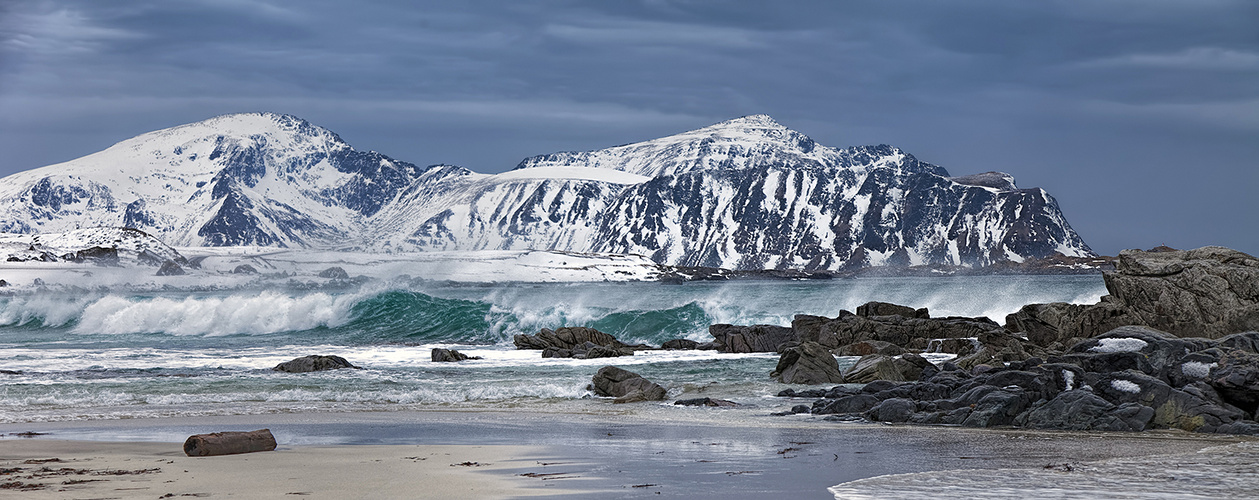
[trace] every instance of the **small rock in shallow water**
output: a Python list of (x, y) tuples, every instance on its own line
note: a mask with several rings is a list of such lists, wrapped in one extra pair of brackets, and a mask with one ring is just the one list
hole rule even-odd
[(359, 369), (360, 367), (355, 366), (342, 357), (333, 355), (310, 355), (282, 363), (273, 368), (274, 371), (278, 371), (292, 373), (300, 373), (348, 368)]

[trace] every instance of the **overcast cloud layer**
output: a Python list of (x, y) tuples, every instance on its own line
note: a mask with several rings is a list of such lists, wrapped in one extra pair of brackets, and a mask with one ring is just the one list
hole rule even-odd
[(335, 131), (356, 147), (423, 165), (448, 162), (486, 173), (508, 170), (526, 156), (562, 150), (586, 150), (660, 137), (746, 114), (765, 113), (829, 146), (889, 143), (959, 175), (995, 170), (1013, 173), (1021, 187), (1043, 187), (1056, 197), (1076, 230), (1101, 254), (1165, 244), (1185, 249), (1216, 243), (1259, 254), (1259, 2), (1249, 0), (937, 1), (563, 1), (343, 2), (304, 0), (123, 1), (0, 1), (0, 175), (72, 159), (144, 132), (244, 110), (292, 113)]

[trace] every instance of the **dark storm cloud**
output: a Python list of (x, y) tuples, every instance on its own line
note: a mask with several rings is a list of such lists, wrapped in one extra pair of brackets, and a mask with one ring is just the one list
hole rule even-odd
[(1259, 3), (1223, 0), (988, 1), (729, 2), (725, 1), (355, 2), (307, 1), (92, 2), (50, 1), (0, 3), (0, 175), (70, 159), (140, 133), (231, 112), (265, 110), (293, 113), (332, 129), (360, 149), (374, 149), (417, 164), (452, 163), (487, 172), (505, 170), (526, 156), (560, 150), (589, 149), (662, 136), (749, 113), (766, 113), (832, 147), (887, 142), (959, 174), (999, 169), (1015, 174), (1022, 186), (1043, 186), (1058, 198), (1076, 229), (1099, 251), (1111, 253), (1125, 247), (1229, 245), (1253, 252), (1259, 250), (1254, 190), (1259, 180)]

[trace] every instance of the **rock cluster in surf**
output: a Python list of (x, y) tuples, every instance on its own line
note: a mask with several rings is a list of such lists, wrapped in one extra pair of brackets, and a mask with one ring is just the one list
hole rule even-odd
[[(780, 396), (816, 398), (811, 406), (797, 405), (793, 412), (835, 416), (829, 418), (985, 427), (1010, 425), (1042, 429), (1109, 430), (1181, 429), (1190, 431), (1247, 434), (1259, 434), (1259, 331), (1259, 273), (1259, 259), (1224, 247), (1207, 247), (1194, 250), (1124, 251), (1117, 270), (1104, 276), (1110, 294), (1094, 305), (1032, 304), (1009, 316), (1004, 327), (984, 318), (931, 318), (926, 310), (873, 302), (834, 318), (797, 315), (790, 330), (795, 337), (775, 347), (782, 357), (773, 375), (782, 382), (810, 384), (809, 380), (835, 381), (826, 361), (840, 355), (863, 354), (859, 361), (842, 373), (840, 382), (856, 385), (803, 391), (785, 390)], [(737, 338), (723, 349), (756, 349), (774, 339), (788, 337), (781, 327), (711, 327), (716, 339)], [(957, 353), (955, 360), (936, 367), (911, 351)]]

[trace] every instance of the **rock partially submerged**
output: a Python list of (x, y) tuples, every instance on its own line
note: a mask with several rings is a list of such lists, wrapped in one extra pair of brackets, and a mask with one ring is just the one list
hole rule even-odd
[(665, 399), (667, 392), (665, 388), (642, 377), (638, 374), (615, 366), (604, 366), (592, 378), (592, 383), (588, 389), (598, 396), (616, 398), (613, 403), (624, 403), (642, 401), (659, 401)]
[(333, 355), (310, 355), (279, 364), (272, 369), (275, 371), (294, 373), (300, 373), (348, 368), (355, 369), (361, 369), (352, 364), (342, 357)]
[(453, 349), (433, 348), (431, 352), (431, 362), (458, 362), (468, 360), (479, 360), (484, 358), (469, 356)]
[(702, 398), (698, 398), (674, 401), (674, 405), (681, 406), (723, 407), (736, 407), (741, 406), (740, 404), (732, 401), (706, 397)]
[(518, 349), (543, 349), (543, 357), (587, 359), (632, 355), (637, 350), (651, 349), (645, 345), (627, 345), (611, 335), (592, 328), (580, 327), (564, 327), (553, 330), (545, 328), (535, 335), (518, 334), (512, 339)]
[(778, 352), (780, 345), (797, 340), (797, 336), (792, 328), (770, 325), (761, 325), (741, 326), (726, 324), (714, 324), (709, 327), (710, 334), (714, 337), (714, 345), (719, 352), (732, 353)]

